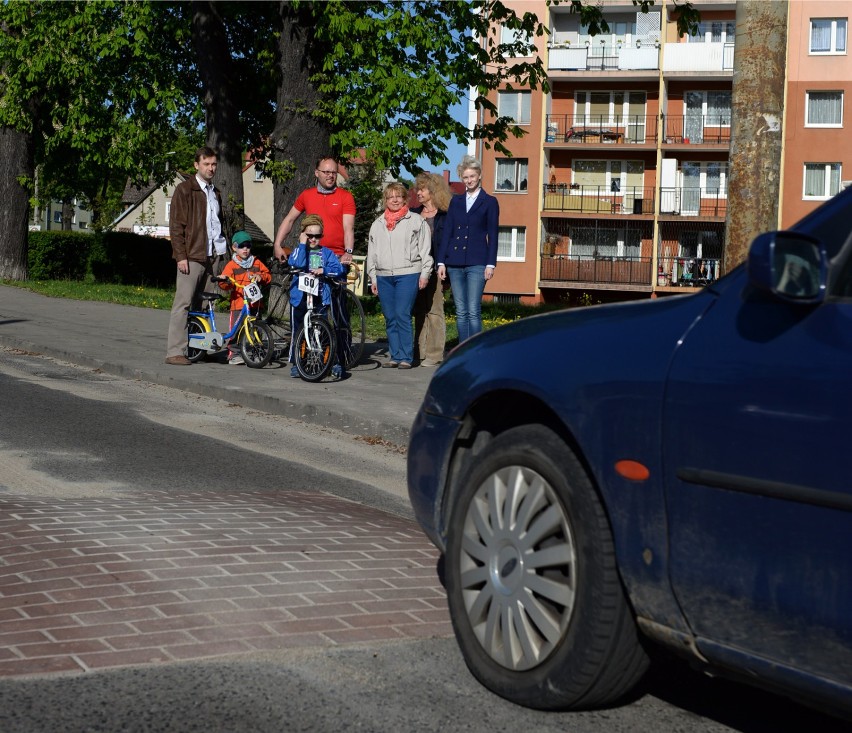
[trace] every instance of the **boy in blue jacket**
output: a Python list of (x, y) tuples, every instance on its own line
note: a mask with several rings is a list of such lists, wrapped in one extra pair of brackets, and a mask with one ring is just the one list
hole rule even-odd
[[(323, 233), (323, 219), (317, 215), (307, 215), (302, 218), (299, 243), (288, 258), (288, 264), (316, 275), (339, 277), (343, 272), (343, 268), (337, 256), (329, 249), (321, 245)], [(291, 320), (294, 337), (291, 343), (290, 362), (294, 363), (295, 335), (299, 329), (307, 310), (306, 294), (299, 289), (298, 277), (293, 277), (290, 288)], [(321, 281), (320, 295), (323, 309), (331, 304), (331, 285)], [(332, 367), (331, 374), (334, 379), (340, 379), (344, 373), (340, 363)], [(291, 368), (291, 377), (299, 377), (298, 368), (294, 364)]]

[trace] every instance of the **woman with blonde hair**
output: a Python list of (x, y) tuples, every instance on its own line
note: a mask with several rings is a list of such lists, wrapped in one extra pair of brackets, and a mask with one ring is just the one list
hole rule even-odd
[(482, 330), (481, 313), (481, 302), (486, 281), (492, 278), (496, 265), (498, 238), (499, 205), (496, 198), (484, 192), (481, 187), (482, 170), (480, 162), (472, 156), (465, 156), (458, 167), (458, 173), (465, 187), (465, 193), (453, 197), (448, 209), (446, 220), (438, 247), (438, 275), (441, 280), (450, 279), (456, 311), (457, 324), (460, 343)]
[(413, 347), (411, 321), (413, 304), (418, 291), (426, 287), (432, 270), (431, 239), (429, 227), (419, 214), (411, 212), (406, 204), (408, 192), (405, 186), (393, 181), (384, 190), (385, 210), (372, 224), (369, 234), (366, 268), (373, 294), (378, 295), (386, 324), (390, 359), (382, 366), (410, 370), (413, 359)]
[[(436, 366), (443, 361), (446, 338), (446, 323), (444, 311), (444, 291), (436, 271), (432, 271), (427, 286), (418, 292), (414, 306), (414, 344), (421, 366)], [(436, 248), (441, 236), (446, 215), (452, 196), (449, 186), (443, 177), (433, 173), (421, 172), (415, 179), (414, 188), (420, 206), (410, 208), (412, 212), (420, 214), (430, 228), (432, 245), (431, 250), (432, 258), (436, 259)]]

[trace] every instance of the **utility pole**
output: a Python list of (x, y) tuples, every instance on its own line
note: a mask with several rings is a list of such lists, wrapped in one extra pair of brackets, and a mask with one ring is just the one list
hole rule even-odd
[(787, 45), (788, 0), (739, 0), (736, 4), (736, 31), (732, 99), (732, 135), (727, 194), (728, 198), (725, 251), (723, 269), (728, 272), (745, 260), (751, 241), (761, 232), (777, 229), (779, 225), (780, 194)]

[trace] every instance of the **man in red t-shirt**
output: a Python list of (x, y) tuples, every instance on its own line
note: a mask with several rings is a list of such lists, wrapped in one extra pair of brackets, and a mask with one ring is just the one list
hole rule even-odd
[(284, 263), (289, 253), (282, 246), (296, 222), (302, 214), (315, 214), (322, 218), (324, 226), (322, 246), (329, 248), (337, 255), (343, 265), (351, 263), (354, 246), (355, 200), (351, 193), (337, 187), (338, 163), (334, 157), (324, 156), (317, 161), (315, 173), (317, 186), (304, 191), (299, 195), (290, 211), (280, 224), (273, 245), (273, 253), (275, 258)]

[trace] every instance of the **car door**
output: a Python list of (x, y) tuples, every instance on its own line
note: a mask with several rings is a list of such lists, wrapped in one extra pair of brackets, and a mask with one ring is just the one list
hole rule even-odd
[(774, 663), (852, 684), (852, 363), (852, 297), (842, 294), (815, 306), (786, 303), (767, 294), (750, 293), (741, 272), (744, 288), (729, 287), (684, 338), (673, 358), (664, 406), (664, 454), (670, 541), (670, 575), (674, 590), (703, 653), (711, 658), (744, 652)]

